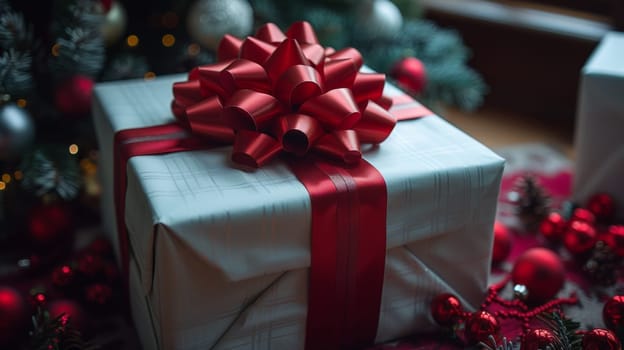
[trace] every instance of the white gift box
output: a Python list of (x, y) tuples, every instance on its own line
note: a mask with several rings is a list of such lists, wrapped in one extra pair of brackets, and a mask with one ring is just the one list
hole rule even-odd
[[(305, 339), (310, 238), (310, 200), (305, 188), (279, 158), (251, 173), (231, 167), (228, 163), (230, 146), (216, 149), (131, 158), (127, 165), (126, 220), (130, 244), (130, 297), (136, 328), (146, 349), (302, 349)], [(383, 342), (436, 327), (429, 313), (429, 302), (439, 293), (450, 292), (459, 296), (467, 309), (475, 309), (481, 302), (487, 288), (493, 236), (492, 229), (504, 161), (490, 150), (437, 116), (431, 115), (419, 119), (399, 122), (389, 138), (379, 146), (363, 153), (363, 157), (383, 175), (387, 188), (387, 251), (380, 313), (376, 341)], [(103, 221), (115, 245), (119, 244), (115, 230), (113, 194), (113, 134), (119, 130), (165, 124), (174, 121), (170, 108), (172, 82), (185, 80), (186, 76), (178, 75), (151, 80), (102, 83), (95, 87), (94, 115), (101, 153), (101, 164)], [(388, 85), (385, 92), (393, 95), (401, 92)]]
[(622, 134), (624, 130), (624, 33), (610, 32), (603, 39), (583, 68), (580, 86), (576, 125), (575, 145), (576, 161), (574, 184), (574, 199), (579, 203), (584, 204), (590, 196), (599, 192), (604, 192), (612, 195), (617, 204), (617, 211), (616, 216), (618, 220), (624, 220), (624, 138)]

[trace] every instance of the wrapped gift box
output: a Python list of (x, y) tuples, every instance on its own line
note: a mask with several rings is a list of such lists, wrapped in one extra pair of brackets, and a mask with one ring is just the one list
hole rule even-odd
[(624, 129), (624, 58), (624, 33), (612, 32), (605, 36), (582, 70), (576, 125), (575, 145), (576, 163), (574, 186), (574, 197), (580, 203), (585, 203), (590, 196), (599, 192), (605, 192), (613, 196), (617, 203), (617, 215), (619, 220), (624, 220), (624, 187), (621, 182), (624, 177), (624, 139), (621, 134)]
[[(129, 233), (130, 253), (130, 297), (136, 326), (145, 347), (165, 349), (293, 349), (304, 348), (310, 257), (310, 200), (305, 188), (279, 158), (253, 172), (239, 170), (227, 162), (230, 146), (213, 149), (131, 158), (127, 166), (126, 223)], [(491, 253), (493, 223), (503, 164), (500, 157), (438, 116), (431, 116), (400, 122), (387, 140), (379, 146), (364, 151), (363, 157), (383, 175), (387, 189), (387, 253), (376, 342), (383, 342), (435, 327), (428, 310), (431, 299), (443, 291), (459, 295), (468, 310), (479, 306), (487, 287)], [(119, 130), (170, 123), (174, 120), (170, 108), (172, 83), (183, 80), (185, 76), (168, 76), (149, 81), (133, 81), (102, 83), (95, 87), (94, 115), (101, 151), (104, 222), (116, 246), (113, 194), (113, 134)], [(388, 84), (385, 93), (393, 95), (402, 93)]]

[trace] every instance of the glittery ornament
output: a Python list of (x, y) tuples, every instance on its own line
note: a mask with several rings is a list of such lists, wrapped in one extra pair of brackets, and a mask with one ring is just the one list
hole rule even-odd
[(528, 292), (527, 303), (532, 304), (539, 304), (547, 301), (554, 297), (563, 286), (565, 278), (565, 272), (564, 267), (560, 259), (555, 253), (548, 249), (538, 247), (529, 249), (519, 256), (514, 265), (511, 275), (513, 283), (526, 286)]
[(407, 57), (394, 64), (391, 70), (390, 75), (397, 81), (398, 85), (405, 89), (411, 93), (416, 94), (420, 93), (425, 87), (427, 79), (426, 76), (426, 72), (424, 64), (416, 58), (412, 57)]
[(566, 221), (560, 213), (556, 212), (551, 212), (540, 224), (539, 229), (539, 233), (543, 235), (547, 240), (554, 242), (558, 242), (562, 240), (566, 229), (567, 225)]
[(588, 253), (594, 246), (596, 242), (596, 232), (592, 224), (585, 221), (576, 220), (571, 222), (564, 236), (564, 245), (572, 254), (577, 255)]
[(398, 35), (403, 25), (403, 18), (399, 9), (392, 1), (386, 0), (369, 0), (362, 3), (356, 8), (355, 19), (358, 30), (363, 36), (373, 39), (389, 39)]
[(31, 146), (35, 136), (34, 124), (30, 115), (25, 109), (21, 108), (14, 104), (6, 104), (0, 106), (0, 161), (12, 159), (19, 157), (27, 148)]
[(3, 348), (11, 344), (18, 338), (26, 334), (25, 330), (27, 325), (29, 314), (27, 303), (19, 292), (13, 288), (0, 286), (0, 347)]
[(598, 193), (591, 196), (587, 201), (586, 208), (593, 213), (597, 220), (601, 222), (607, 222), (611, 220), (615, 212), (615, 203), (613, 199), (609, 194), (603, 193)]
[(511, 250), (512, 244), (512, 239), (509, 230), (502, 222), (496, 221), (494, 225), (494, 238), (492, 258), (492, 263), (495, 264), (501, 263), (503, 261), (508, 257)]
[(476, 344), (479, 342), (483, 342), (487, 341), (490, 335), (496, 336), (500, 330), (500, 325), (497, 319), (493, 315), (486, 311), (476, 311), (469, 316), (466, 322), (465, 331), (466, 339), (469, 344)]
[(596, 328), (587, 332), (583, 335), (582, 344), (582, 350), (621, 350), (621, 346), (620, 342), (614, 333), (607, 329)]
[(522, 340), (522, 350), (535, 350), (546, 349), (547, 346), (553, 346), (557, 341), (557, 337), (551, 330), (547, 329), (532, 329), (526, 334), (524, 336)]
[(462, 314), (462, 308), (460, 300), (454, 295), (447, 293), (443, 293), (433, 299), (430, 305), (431, 313), (436, 323), (444, 327), (451, 327), (458, 321)]
[(55, 96), (55, 105), (57, 108), (63, 115), (71, 117), (82, 117), (88, 115), (91, 109), (91, 104), (94, 81), (89, 77), (81, 75), (76, 75), (62, 82), (56, 87)]
[(205, 47), (215, 50), (224, 34), (229, 34), (238, 37), (243, 37), (249, 34), (253, 28), (253, 10), (249, 3), (245, 0), (197, 0), (190, 8), (188, 12), (187, 23), (187, 28), (191, 37)]
[(604, 323), (610, 330), (616, 331), (620, 328), (624, 327), (624, 295), (616, 295), (609, 299), (605, 304), (603, 308), (602, 314)]

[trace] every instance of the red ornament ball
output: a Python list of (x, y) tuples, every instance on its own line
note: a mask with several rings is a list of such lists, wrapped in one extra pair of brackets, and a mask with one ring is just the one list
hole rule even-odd
[(72, 284), (75, 275), (74, 270), (71, 266), (67, 265), (63, 265), (56, 268), (52, 271), (52, 283), (57, 287), (66, 287)]
[(9, 287), (0, 287), (0, 347), (4, 347), (9, 345), (21, 336), (27, 334), (25, 332), (30, 313), (26, 300), (22, 296), (17, 290)]
[(606, 244), (610, 246), (613, 251), (620, 257), (624, 257), (624, 225), (610, 225), (604, 239)]
[(512, 238), (508, 228), (501, 222), (496, 221), (494, 225), (494, 238), (492, 258), (492, 264), (498, 264), (504, 261), (508, 257), (512, 247)]
[(589, 211), (593, 213), (597, 220), (604, 222), (611, 220), (615, 212), (615, 203), (613, 199), (609, 194), (603, 193), (597, 193), (590, 197), (587, 202), (586, 207)]
[(433, 299), (430, 305), (431, 313), (436, 323), (444, 327), (451, 327), (459, 320), (462, 314), (462, 306), (460, 300), (454, 295), (447, 293), (443, 293)]
[(604, 305), (602, 314), (604, 323), (607, 328), (616, 332), (618, 328), (624, 327), (624, 295), (616, 295), (609, 299)]
[(549, 300), (557, 294), (564, 284), (565, 276), (565, 270), (563, 264), (558, 256), (550, 250), (545, 248), (537, 247), (525, 251), (516, 261), (512, 271), (512, 280), (514, 284), (524, 285), (528, 289), (527, 302), (531, 304), (540, 304)]
[(551, 346), (557, 342), (557, 338), (555, 334), (550, 330), (546, 329), (533, 329), (523, 336), (521, 350), (535, 350), (546, 349), (547, 346)]
[(391, 70), (390, 75), (397, 80), (398, 84), (410, 92), (417, 94), (421, 92), (424, 88), (427, 80), (425, 66), (421, 61), (413, 57), (407, 57), (394, 64)]
[(548, 240), (554, 242), (561, 241), (563, 237), (566, 230), (567, 225), (566, 221), (560, 213), (556, 212), (551, 212), (540, 224), (539, 228), (539, 232)]
[(73, 226), (71, 211), (66, 205), (52, 204), (47, 204), (34, 207), (31, 212), (28, 222), (29, 232), (29, 237), (32, 243), (38, 246), (46, 246), (53, 242), (57, 243), (68, 237), (72, 230)]
[(584, 221), (575, 220), (571, 222), (564, 236), (564, 245), (572, 254), (577, 255), (584, 254), (590, 251), (594, 246), (596, 242), (597, 236), (595, 229), (592, 224)]
[(90, 111), (94, 81), (89, 77), (80, 75), (76, 75), (58, 85), (55, 94), (55, 105), (59, 111), (65, 115), (72, 117), (78, 117), (87, 115)]
[(78, 271), (84, 276), (88, 278), (96, 278), (104, 269), (105, 264), (103, 259), (99, 255), (89, 254), (83, 254), (78, 260)]
[(621, 346), (620, 342), (614, 333), (607, 329), (596, 328), (587, 332), (583, 335), (582, 344), (583, 350), (621, 350)]
[(493, 315), (486, 311), (476, 311), (470, 315), (466, 322), (465, 333), (467, 342), (470, 344), (476, 344), (479, 342), (487, 342), (489, 335), (495, 336), (500, 332), (500, 325), (497, 319)]
[(589, 210), (584, 208), (576, 208), (573, 212), (572, 216), (570, 219), (571, 222), (575, 221), (579, 221), (589, 223), (587, 224), (593, 225), (595, 222), (595, 217), (593, 213)]
[(64, 315), (67, 319), (70, 326), (84, 333), (88, 328), (88, 319), (82, 307), (76, 302), (72, 300), (66, 299), (60, 299), (50, 302), (48, 305), (48, 311), (51, 318), (55, 318)]

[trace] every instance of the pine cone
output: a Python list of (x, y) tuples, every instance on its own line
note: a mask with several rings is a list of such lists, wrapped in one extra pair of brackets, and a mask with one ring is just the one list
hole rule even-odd
[(542, 220), (550, 213), (551, 209), (550, 207), (551, 201), (550, 197), (546, 190), (542, 187), (537, 178), (529, 174), (519, 178), (514, 185), (514, 190), (512, 200), (516, 206), (515, 209), (517, 216), (527, 231), (535, 232), (537, 228)]
[(583, 270), (591, 281), (603, 286), (611, 286), (617, 281), (618, 273), (621, 263), (621, 259), (618, 255), (614, 253), (610, 246), (601, 241), (598, 241), (592, 251), (591, 257), (587, 260), (583, 266)]

